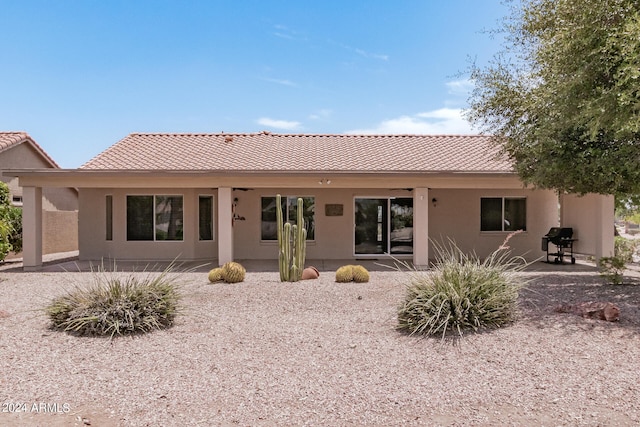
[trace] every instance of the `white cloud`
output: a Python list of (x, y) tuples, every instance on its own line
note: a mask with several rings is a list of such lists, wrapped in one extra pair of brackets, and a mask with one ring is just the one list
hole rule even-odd
[(289, 80), (284, 79), (264, 78), (260, 78), (263, 80), (269, 82), (287, 86), (294, 87), (298, 87), (298, 84)]
[(275, 32), (274, 30), (273, 34), (277, 37), (289, 40), (307, 41), (307, 37), (303, 34), (286, 26), (277, 24), (279, 25), (274, 25)]
[(469, 122), (464, 118), (462, 109), (441, 108), (441, 109), (419, 113), (408, 116), (403, 116), (383, 121), (371, 128), (367, 129), (357, 129), (344, 132), (347, 134), (421, 134), (442, 135), (474, 134), (478, 133), (473, 130)]
[(370, 52), (360, 48), (356, 48), (349, 45), (331, 40), (326, 40), (330, 44), (336, 45), (344, 49), (353, 52), (361, 56), (366, 58), (385, 61), (389, 61), (389, 55), (380, 53)]
[(301, 123), (296, 121), (277, 120), (269, 118), (264, 117), (257, 120), (257, 123), (271, 128), (287, 130), (296, 130), (301, 127)]
[(309, 119), (314, 120), (328, 120), (331, 116), (333, 112), (329, 109), (321, 109), (309, 115)]
[(474, 87), (473, 81), (469, 79), (462, 79), (464, 80), (459, 80), (447, 82), (446, 85), (448, 89), (448, 93), (452, 95), (458, 96), (462, 96), (466, 97), (470, 94)]
[[(364, 57), (369, 58), (387, 61), (389, 60), (389, 56), (385, 54), (370, 53), (361, 49), (355, 48), (351, 50), (353, 50), (358, 54)], [(352, 48), (346, 47), (347, 49), (351, 49)]]

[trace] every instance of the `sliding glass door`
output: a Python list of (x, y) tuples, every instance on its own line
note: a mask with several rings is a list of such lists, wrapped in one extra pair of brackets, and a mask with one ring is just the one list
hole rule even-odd
[(382, 254), (388, 251), (388, 199), (360, 198), (356, 198), (355, 203), (355, 254)]
[(355, 198), (355, 220), (354, 253), (359, 254), (413, 254), (413, 198)]
[(390, 236), (389, 241), (391, 254), (413, 254), (413, 198), (395, 198), (390, 200)]

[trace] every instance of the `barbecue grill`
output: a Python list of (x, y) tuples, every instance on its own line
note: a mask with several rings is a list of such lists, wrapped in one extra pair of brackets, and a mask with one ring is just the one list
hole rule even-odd
[[(553, 263), (564, 263), (564, 255), (570, 255), (571, 264), (575, 264), (575, 259), (573, 251), (573, 242), (578, 239), (573, 239), (573, 228), (552, 227), (546, 235), (542, 239), (542, 250), (546, 252), (546, 263), (552, 262), (549, 259), (550, 256), (555, 257)], [(556, 247), (555, 252), (550, 252), (549, 245), (551, 243)]]

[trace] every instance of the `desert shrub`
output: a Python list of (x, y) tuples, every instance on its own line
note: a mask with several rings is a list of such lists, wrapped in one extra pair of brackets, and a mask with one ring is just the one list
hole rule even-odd
[(608, 283), (617, 284), (623, 283), (623, 274), (627, 263), (633, 262), (633, 258), (638, 246), (638, 242), (636, 241), (617, 236), (614, 241), (614, 255), (611, 257), (603, 257), (598, 261), (598, 265), (600, 274)]
[(626, 267), (626, 264), (623, 258), (618, 256), (613, 256), (611, 257), (601, 257), (598, 262), (599, 272), (600, 276), (608, 283), (615, 284), (623, 284), (623, 274)]
[(501, 247), (484, 260), (480, 260), (475, 254), (469, 255), (462, 252), (451, 240), (447, 246), (435, 244), (437, 256), (435, 264), (430, 271), (410, 271), (405, 298), (398, 310), (398, 329), (412, 334), (443, 335), (452, 331), (462, 336), (464, 330), (499, 327), (514, 320), (517, 314), (517, 300), (519, 291), (525, 284), (523, 276), (516, 274), (525, 267), (526, 263), (523, 258), (511, 256), (505, 241)]
[(85, 287), (78, 286), (64, 295), (54, 298), (44, 309), (53, 329), (85, 335), (109, 336), (148, 332), (171, 326), (180, 309), (180, 297), (178, 277), (172, 270), (173, 264), (160, 273), (131, 273), (124, 275), (116, 271), (108, 272), (101, 268), (92, 273), (93, 283)]

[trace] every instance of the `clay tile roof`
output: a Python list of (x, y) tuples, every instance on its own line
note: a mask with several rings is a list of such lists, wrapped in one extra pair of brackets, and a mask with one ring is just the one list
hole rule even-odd
[(503, 158), (497, 158), (497, 148), (492, 144), (490, 136), (432, 135), (329, 135), (307, 134), (279, 134), (262, 132), (249, 134), (130, 134), (82, 166), (81, 169), (126, 170), (242, 171), (325, 172), (490, 172), (499, 173), (512, 172), (512, 164)]
[(30, 145), (55, 168), (59, 168), (59, 165), (29, 136), (26, 132), (20, 131), (7, 132), (5, 131), (0, 131), (0, 153), (22, 143)]

